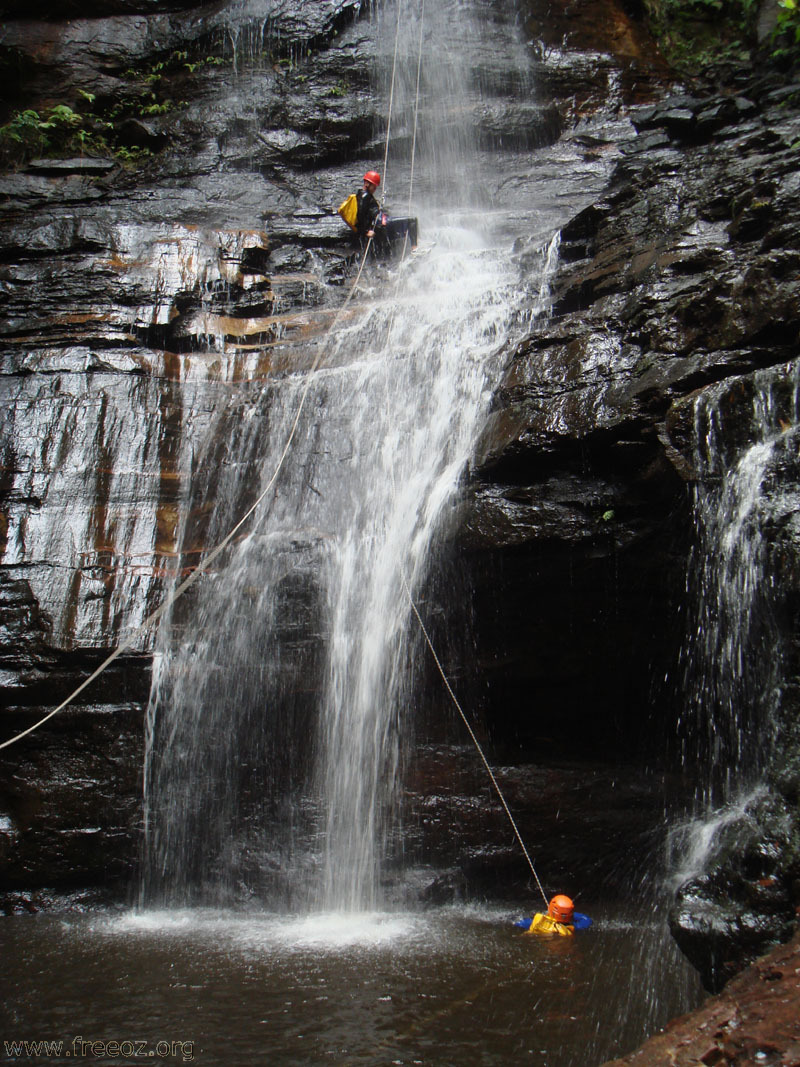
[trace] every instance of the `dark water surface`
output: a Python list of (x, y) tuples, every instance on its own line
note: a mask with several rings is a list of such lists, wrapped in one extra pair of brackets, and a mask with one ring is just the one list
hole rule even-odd
[[(448, 908), (420, 913), (290, 918), (263, 913), (171, 912), (105, 917), (26, 916), (2, 919), (5, 1021), (2, 1027), (3, 1062), (50, 1063), (59, 1058), (97, 1063), (188, 1062), (243, 1065), (388, 1064), (462, 1065), (530, 1064), (539, 1067), (588, 1067), (638, 1044), (644, 1035), (701, 999), (694, 977), (659, 924), (599, 914), (593, 928), (571, 939), (545, 940), (523, 935), (511, 925), (520, 914), (497, 909)], [(44, 1040), (64, 1043), (44, 1056), (9, 1043)]]

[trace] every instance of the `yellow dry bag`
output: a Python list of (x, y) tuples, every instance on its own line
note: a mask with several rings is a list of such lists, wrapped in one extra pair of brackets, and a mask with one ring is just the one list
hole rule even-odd
[(337, 212), (353, 231), (357, 232), (357, 225), (358, 203), (356, 193), (351, 193), (338, 208)]

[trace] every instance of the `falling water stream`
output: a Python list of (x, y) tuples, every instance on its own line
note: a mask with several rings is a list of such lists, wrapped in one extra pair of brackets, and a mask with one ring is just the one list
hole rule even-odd
[(697, 474), (694, 505), (696, 539), (689, 561), (687, 589), (691, 612), (683, 658), (685, 702), (679, 730), (683, 741), (681, 765), (696, 772), (694, 812), (686, 822), (677, 824), (671, 835), (675, 886), (706, 872), (721, 850), (747, 842), (758, 806), (767, 794), (765, 777), (774, 746), (784, 673), (780, 631), (774, 614), (779, 598), (773, 552), (763, 532), (769, 522), (777, 526), (796, 509), (789, 490), (783, 489), (775, 472), (794, 447), (798, 420), (798, 369), (794, 363), (758, 372), (750, 381), (728, 382), (706, 390), (695, 404), (694, 435)]
[[(436, 187), (447, 187), (446, 206), (428, 205), (425, 257), (409, 255), (391, 271), (368, 269), (356, 284), (355, 299), (310, 353), (297, 352), (299, 367), (262, 392), (221, 454), (218, 443), (228, 435), (227, 411), (210, 436), (216, 463), (235, 472), (221, 490), (231, 509), (216, 501), (212, 538), (223, 534), (257, 471), (265, 485), (279, 468), (279, 478), (247, 535), (220, 571), (204, 582), (176, 646), (174, 616), (165, 623), (152, 699), (145, 787), (145, 904), (229, 901), (255, 878), (259, 894), (282, 892), (285, 904), (357, 912), (384, 906), (385, 860), (399, 848), (397, 784), (413, 721), (413, 637), (410, 594), (420, 589), (444, 531), (521, 310), (533, 306), (545, 275), (524, 286), (510, 251), (483, 220), (464, 182), (474, 155), (474, 129), (462, 112), (471, 87), (457, 49), (426, 65), (419, 87), (421, 31), (434, 41), (453, 23), (450, 4), (430, 4), (424, 28), (417, 17), (399, 21), (390, 5), (377, 38), (387, 55), (395, 129), (413, 128), (415, 165)], [(464, 8), (457, 33), (477, 38), (479, 26)], [(297, 709), (298, 672), (308, 697), (302, 712)], [(303, 412), (287, 454), (282, 456), (300, 408)], [(414, 176), (407, 166), (401, 180), (409, 189)], [(313, 649), (298, 669), (309, 634)], [(393, 180), (390, 153), (383, 185)]]
[[(275, 710), (288, 704), (298, 680), (291, 657), (299, 652), (286, 639), (287, 611), (313, 632), (316, 652), (303, 681), (318, 696), (319, 707), (308, 712), (313, 752), (299, 774), (304, 803), (319, 812), (312, 834), (323, 842), (315, 857), (312, 842), (283, 840), (282, 872), (294, 869), (303, 882), (291, 892), (295, 904), (304, 894), (323, 909), (370, 910), (380, 903), (381, 862), (395, 813), (394, 794), (409, 711), (409, 589), (418, 589), (429, 563), (431, 543), (452, 510), (454, 495), (493, 390), (517, 282), (511, 262), (474, 235), (459, 233), (445, 247), (365, 293), (348, 322), (323, 339), (325, 358), (308, 391), (303, 420), (264, 513), (224, 567), (203, 584), (182, 644), (161, 657), (154, 703), (154, 749), (147, 798), (150, 874), (172, 902), (214, 898), (230, 889), (231, 842), (250, 855), (273, 847), (263, 825), (244, 826), (237, 792), (253, 792), (252, 782), (241, 781), (241, 753), (270, 770), (291, 760), (297, 722), (282, 735)], [(265, 482), (272, 477), (307, 383), (300, 374), (286, 377), (270, 392), (267, 418), (251, 417), (246, 451), (252, 454)], [(241, 455), (241, 434), (234, 435), (230, 447)]]

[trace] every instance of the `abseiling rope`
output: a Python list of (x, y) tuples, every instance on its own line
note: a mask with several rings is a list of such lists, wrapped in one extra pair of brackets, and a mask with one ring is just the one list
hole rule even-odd
[[(134, 645), (139, 636), (163, 616), (166, 612), (198, 579), (224, 550), (265, 498), (275, 483), (294, 439), (314, 374), (322, 361), (324, 350), (321, 346), (308, 373), (293, 422), (277, 464), (267, 484), (255, 501), (225, 537), (172, 592), (159, 607), (146, 618), (66, 699), (35, 723), (0, 744), (0, 750), (7, 748), (35, 731), (64, 709), (120, 656)], [(546, 905), (548, 900), (529, 853), (495, 775), (446, 675), (405, 578), (402, 573), (403, 584), (411, 607), (448, 692), (476, 748), (508, 819)], [(411, 190), (413, 186), (422, 53), (425, 0), (421, 0), (421, 8), (409, 191), (409, 214), (411, 207)], [(384, 191), (396, 73), (402, 0), (398, 0), (398, 11), (384, 161)], [(366, 263), (373, 241), (369, 238), (355, 279), (346, 299), (335, 315), (326, 335), (332, 333), (353, 297)]]
[(418, 117), (423, 46), (423, 34), (425, 11), (425, 0), (421, 0), (420, 7), (420, 23), (416, 78), (415, 101), (411, 153), (408, 201), (408, 214), (411, 214), (413, 182), (414, 178)]
[(391, 80), (384, 153), (383, 166), (384, 198), (386, 193), (387, 166), (395, 87), (400, 30), (401, 16), (403, 0), (398, 0), (392, 72)]
[(419, 623), (423, 635), (449, 695), (459, 714), (476, 748), (507, 817), (544, 901), (548, 906), (548, 899), (521, 834), (495, 775), (487, 759), (476, 735), (457, 697), (445, 672), (411, 592), (404, 574), (400, 574), (412, 609)]
[[(35, 723), (0, 744), (0, 750), (10, 746), (36, 730), (73, 702), (75, 698), (118, 658), (132, 647), (141, 634), (162, 617), (175, 602), (200, 576), (206, 572), (211, 564), (229, 544), (244, 524), (259, 506), (273, 486), (283, 465), (295, 435), (310, 387), (313, 375), (322, 361), (324, 351), (322, 345), (309, 370), (291, 428), (275, 469), (266, 486), (255, 501), (225, 537), (172, 592), (159, 607), (148, 616), (66, 699)], [(356, 278), (345, 301), (337, 311), (327, 332), (331, 334), (350, 302), (360, 279), (371, 246), (371, 238), (367, 244)]]
[[(312, 377), (322, 361), (323, 353), (322, 345), (310, 369), (288, 437), (275, 469), (264, 490), (227, 535), (172, 592), (159, 607), (143, 620), (137, 628), (74, 690), (61, 703), (32, 725), (0, 743), (0, 750), (7, 748), (34, 732), (67, 707), (98, 677), (117, 659), (132, 647), (140, 636), (154, 623), (161, 619), (167, 611), (194, 583), (229, 544), (244, 524), (259, 506), (274, 484), (283, 465), (295, 435), (311, 384)], [(389, 147), (389, 141), (396, 74), (402, 0), (398, 0), (398, 10), (384, 160), (384, 180)], [(335, 315), (326, 335), (332, 333), (355, 293), (372, 245), (372, 238), (368, 238), (358, 272), (346, 299)]]

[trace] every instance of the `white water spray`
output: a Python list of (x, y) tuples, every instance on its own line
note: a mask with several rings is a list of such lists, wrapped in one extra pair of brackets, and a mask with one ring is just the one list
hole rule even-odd
[[(755, 374), (751, 385), (738, 391), (729, 383), (707, 390), (695, 407), (695, 457), (699, 478), (695, 490), (696, 543), (691, 555), (687, 591), (694, 606), (684, 653), (685, 709), (680, 725), (683, 741), (683, 763), (699, 767), (695, 817), (677, 827), (671, 836), (676, 885), (705, 870), (723, 839), (738, 827), (746, 828), (749, 814), (764, 796), (764, 776), (772, 751), (783, 678), (783, 658), (774, 617), (776, 594), (773, 562), (763, 531), (772, 510), (783, 508), (781, 492), (769, 485), (776, 462), (792, 444), (798, 420), (798, 368), (792, 364)], [(731, 400), (741, 394), (751, 400)]]
[[(541, 272), (523, 286), (506, 238), (489, 233), (480, 206), (459, 179), (457, 162), (473, 145), (468, 71), (454, 51), (429, 68), (422, 85), (431, 101), (417, 164), (436, 186), (448, 178), (444, 209), (423, 218), (424, 240), (435, 244), (430, 256), (407, 260), (388, 273), (371, 268), (359, 283), (355, 300), (334, 332), (317, 339), (325, 355), (310, 381), (303, 372), (313, 361), (301, 344), (292, 349), (298, 372), (275, 376), (264, 391), (248, 393), (221, 413), (200, 463), (208, 488), (199, 492), (184, 537), (193, 542), (192, 521), (213, 545), (262, 488), (251, 481), (255, 469), (266, 486), (285, 447), (302, 396), (305, 403), (292, 447), (253, 531), (232, 551), (220, 572), (205, 576), (190, 604), (177, 608), (165, 628), (153, 689), (146, 785), (145, 902), (173, 904), (228, 901), (252, 894), (291, 906), (364, 913), (383, 906), (399, 816), (398, 784), (414, 711), (413, 679), (416, 635), (404, 581), (415, 594), (424, 583), (444, 534), (515, 329), (531, 306), (544, 310), (558, 242), (541, 249)], [(400, 114), (408, 113), (421, 27), (409, 19), (393, 94)], [(451, 5), (429, 3), (425, 34), (434, 42), (452, 13)], [(481, 32), (464, 16), (458, 33)]]

